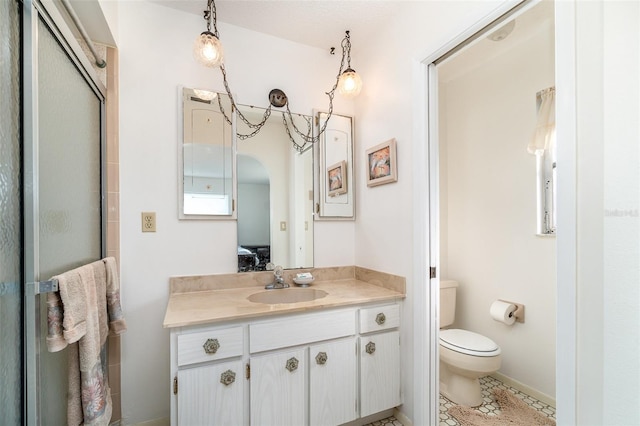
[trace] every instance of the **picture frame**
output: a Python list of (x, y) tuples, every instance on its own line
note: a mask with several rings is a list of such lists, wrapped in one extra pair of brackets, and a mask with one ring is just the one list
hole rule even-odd
[(398, 181), (397, 180), (396, 143), (396, 140), (393, 138), (382, 143), (372, 147), (366, 150), (367, 178), (367, 186), (371, 187)]
[(346, 194), (348, 190), (347, 183), (347, 176), (346, 161), (343, 160), (328, 167), (326, 175), (327, 177), (327, 188), (329, 197), (334, 197), (342, 194)]

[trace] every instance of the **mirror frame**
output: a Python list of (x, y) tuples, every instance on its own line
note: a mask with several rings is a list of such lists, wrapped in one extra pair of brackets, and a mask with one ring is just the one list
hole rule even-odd
[[(192, 88), (180, 85), (178, 88), (178, 116), (177, 137), (178, 187), (178, 216), (179, 220), (237, 220), (237, 211), (236, 207), (237, 201), (237, 185), (236, 142), (235, 131), (236, 127), (235, 120), (235, 113), (231, 115), (232, 124), (231, 127), (232, 136), (231, 138), (232, 168), (231, 172), (232, 176), (231, 188), (232, 187), (231, 214), (212, 214), (208, 215), (202, 214), (185, 214), (184, 211), (184, 90), (195, 90)], [(223, 96), (228, 94), (214, 90), (211, 91)]]
[[(356, 195), (355, 160), (354, 156), (355, 146), (355, 135), (354, 116), (333, 113), (330, 121), (325, 132), (314, 146), (314, 155), (317, 160), (315, 165), (314, 202), (315, 212), (314, 217), (316, 221), (328, 220), (337, 221), (354, 221), (356, 216), (356, 210), (355, 205)], [(337, 195), (341, 197), (346, 197), (347, 202), (337, 210), (334, 205), (327, 204), (325, 201), (328, 195), (328, 182), (326, 178), (327, 168), (337, 161), (342, 159), (335, 159), (327, 162), (326, 147), (326, 137), (331, 125), (336, 123), (336, 117), (340, 117), (349, 121), (349, 135), (350, 139), (348, 142), (346, 163), (347, 185), (347, 194)], [(327, 112), (315, 110), (314, 115), (316, 122), (316, 127), (323, 123), (326, 119)]]

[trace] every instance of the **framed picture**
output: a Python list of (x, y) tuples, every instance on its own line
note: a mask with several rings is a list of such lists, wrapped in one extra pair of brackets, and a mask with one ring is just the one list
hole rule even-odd
[(342, 194), (347, 194), (347, 184), (346, 163), (345, 161), (341, 161), (327, 168), (327, 179), (328, 196), (333, 197)]
[(367, 177), (367, 186), (370, 187), (397, 181), (396, 146), (396, 139), (391, 139), (371, 148), (366, 151)]

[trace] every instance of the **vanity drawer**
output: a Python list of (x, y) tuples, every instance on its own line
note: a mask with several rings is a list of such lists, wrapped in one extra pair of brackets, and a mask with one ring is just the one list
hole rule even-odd
[(249, 324), (250, 353), (255, 353), (275, 349), (300, 345), (353, 335), (356, 333), (356, 312), (354, 308), (345, 310), (324, 312), (294, 316), (285, 319)]
[(360, 333), (367, 333), (399, 327), (399, 304), (393, 304), (369, 308), (360, 309)]
[(207, 330), (191, 333), (181, 334), (177, 336), (177, 357), (179, 366), (222, 359), (239, 356), (243, 355), (243, 330), (241, 326), (228, 328)]

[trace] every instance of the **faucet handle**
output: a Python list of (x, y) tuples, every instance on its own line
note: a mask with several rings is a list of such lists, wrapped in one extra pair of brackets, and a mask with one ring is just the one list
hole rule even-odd
[(282, 276), (283, 271), (283, 267), (279, 265), (275, 267), (274, 272), (275, 276), (279, 277)]

